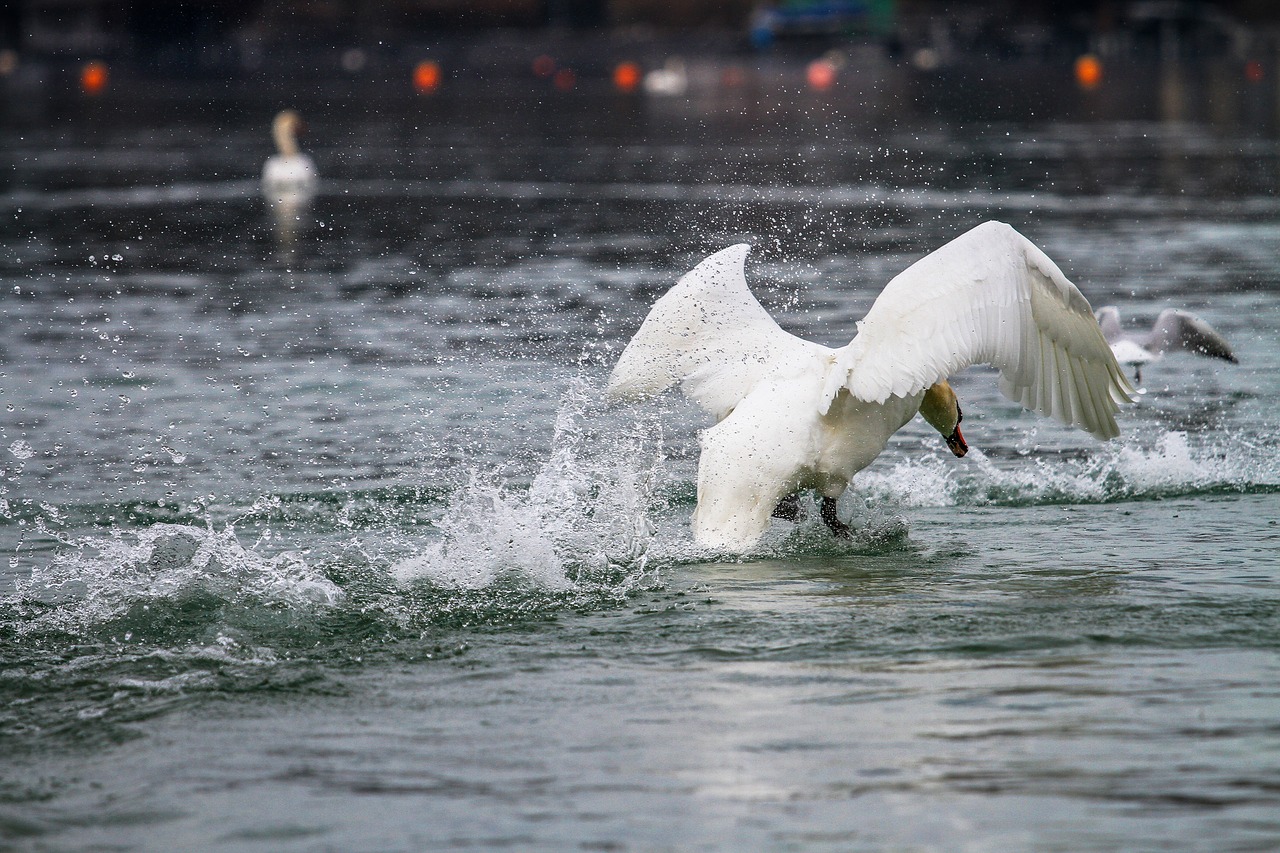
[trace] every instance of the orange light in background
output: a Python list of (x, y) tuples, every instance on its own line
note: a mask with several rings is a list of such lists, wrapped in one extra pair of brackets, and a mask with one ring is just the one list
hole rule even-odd
[(95, 60), (87, 63), (81, 68), (80, 81), (82, 91), (89, 95), (99, 95), (107, 86), (109, 75), (107, 65), (101, 61)]
[(722, 85), (728, 88), (736, 88), (744, 85), (746, 81), (746, 74), (742, 68), (736, 65), (730, 65), (725, 67), (722, 73), (721, 78)]
[(532, 63), (532, 70), (535, 76), (542, 78), (548, 78), (555, 72), (556, 66), (556, 62), (551, 56), (543, 54), (536, 57)]
[(825, 91), (830, 89), (836, 81), (837, 73), (836, 67), (830, 60), (820, 59), (809, 63), (806, 70), (806, 79), (809, 86), (818, 91)]
[(440, 85), (442, 78), (441, 68), (437, 62), (430, 60), (424, 60), (415, 66), (413, 74), (413, 84), (416, 90), (421, 93), (430, 93), (435, 91)]
[(566, 68), (562, 68), (555, 73), (553, 81), (555, 88), (561, 91), (568, 91), (574, 88), (576, 81), (576, 76), (572, 69)]
[(1244, 71), (1247, 81), (1253, 84), (1256, 84), (1262, 81), (1265, 75), (1263, 66), (1261, 62), (1257, 60), (1252, 60), (1246, 63)]
[(1078, 84), (1082, 89), (1091, 90), (1097, 88), (1102, 81), (1103, 69), (1101, 61), (1095, 56), (1091, 54), (1086, 54), (1077, 58), (1074, 68), (1075, 77)]
[(642, 77), (640, 66), (634, 62), (626, 61), (616, 66), (613, 76), (614, 85), (621, 92), (630, 93), (638, 87)]

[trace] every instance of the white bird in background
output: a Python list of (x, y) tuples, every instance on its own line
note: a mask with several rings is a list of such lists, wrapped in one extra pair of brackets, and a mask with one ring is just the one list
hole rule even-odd
[(822, 496), (822, 518), (838, 536), (850, 531), (836, 516), (836, 502), (854, 475), (881, 454), (891, 436), (918, 412), (941, 433), (957, 457), (968, 449), (959, 427), (962, 411), (946, 378), (965, 367), (985, 363), (999, 368), (1001, 392), (1018, 403), (1107, 440), (1119, 434), (1114, 415), (1135, 393), (1108, 346), (1087, 300), (1042, 251), (1007, 224), (987, 221), (923, 258), (893, 279), (879, 295), (850, 344), (836, 350), (795, 337), (779, 327), (747, 289), (744, 270), (749, 245), (731, 246), (707, 258), (658, 300), (614, 367), (606, 393), (612, 400), (648, 397), (680, 383), (685, 394), (719, 421), (702, 433), (693, 534), (703, 546), (738, 552), (753, 548), (774, 517), (795, 518), (797, 490), (814, 489)]
[(311, 158), (299, 150), (297, 136), (305, 127), (297, 111), (286, 109), (277, 114), (272, 124), (272, 133), (278, 152), (267, 159), (263, 167), (262, 180), (264, 192), (273, 203), (298, 206), (308, 200), (314, 194), (318, 181), (318, 173)]
[(672, 57), (667, 60), (664, 67), (652, 70), (645, 75), (643, 83), (645, 91), (651, 95), (676, 97), (685, 94), (688, 86), (688, 78), (683, 60), (678, 57)]
[(1160, 358), (1167, 352), (1181, 350), (1234, 363), (1239, 362), (1227, 341), (1209, 324), (1194, 314), (1173, 308), (1166, 309), (1159, 314), (1150, 331), (1145, 333), (1127, 333), (1122, 328), (1119, 310), (1113, 306), (1106, 306), (1096, 311), (1096, 319), (1118, 362), (1135, 367), (1135, 381), (1141, 382), (1141, 366)]

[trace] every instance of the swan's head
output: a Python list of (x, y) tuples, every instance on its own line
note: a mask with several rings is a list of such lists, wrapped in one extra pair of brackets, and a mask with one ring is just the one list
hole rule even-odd
[(950, 450), (958, 457), (963, 457), (969, 449), (960, 430), (960, 426), (963, 416), (956, 396), (949, 383), (944, 380), (928, 388), (925, 393), (919, 409), (920, 413), (925, 420), (942, 434)]
[(305, 130), (305, 125), (299, 113), (291, 109), (287, 109), (280, 112), (275, 116), (272, 127), (273, 137), (280, 152), (286, 156), (298, 153), (297, 136)]

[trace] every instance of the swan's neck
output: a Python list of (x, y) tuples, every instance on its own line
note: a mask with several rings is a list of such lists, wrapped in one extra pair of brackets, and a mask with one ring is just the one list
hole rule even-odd
[(944, 380), (926, 389), (919, 407), (919, 411), (923, 418), (943, 435), (947, 436), (958, 426), (960, 415), (959, 405), (955, 393), (947, 381)]
[(276, 122), (273, 127), (273, 137), (278, 150), (282, 155), (293, 156), (299, 153), (299, 149), (292, 122), (285, 120)]

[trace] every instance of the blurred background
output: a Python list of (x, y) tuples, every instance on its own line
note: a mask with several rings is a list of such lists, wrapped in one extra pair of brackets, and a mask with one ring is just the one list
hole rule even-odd
[(0, 5), (0, 77), (40, 79), (50, 86), (79, 84), (80, 63), (94, 59), (110, 63), (112, 73), (176, 76), (226, 75), (404, 76), (405, 67), (431, 56), (453, 77), (528, 70), (527, 57), (512, 45), (542, 46), (575, 70), (577, 80), (608, 79), (620, 51), (641, 62), (669, 50), (673, 39), (705, 54), (812, 57), (831, 47), (864, 46), (929, 71), (962, 61), (1025, 59), (1058, 61), (1088, 54), (1113, 63), (1216, 58), (1250, 64), (1247, 74), (1257, 83), (1271, 71), (1280, 50), (1280, 4), (1263, 0), (1027, 0), (685, 0), (390, 0), (214, 0), (176, 3), (165, 0), (8, 0)]
[[(1280, 2), (756, 0), (8, 0), (0, 15), (0, 850), (830, 850), (1248, 851), (1280, 849), (1278, 520), (1280, 513)], [(720, 564), (689, 540), (702, 413), (672, 395), (659, 406), (604, 408), (596, 392), (655, 300), (709, 252), (746, 241), (751, 289), (789, 332), (842, 347), (887, 281), (920, 257), (988, 218), (1009, 222), (1046, 251), (1097, 307), (1115, 305), (1135, 332), (1171, 307), (1196, 313), (1228, 339), (1239, 365), (1179, 353), (1143, 367), (1141, 401), (1122, 415), (1123, 441), (1102, 444), (1005, 401), (988, 371), (956, 377), (972, 453), (956, 461), (924, 424), (910, 423), (841, 503), (866, 534), (850, 547), (780, 522), (764, 559)]]

